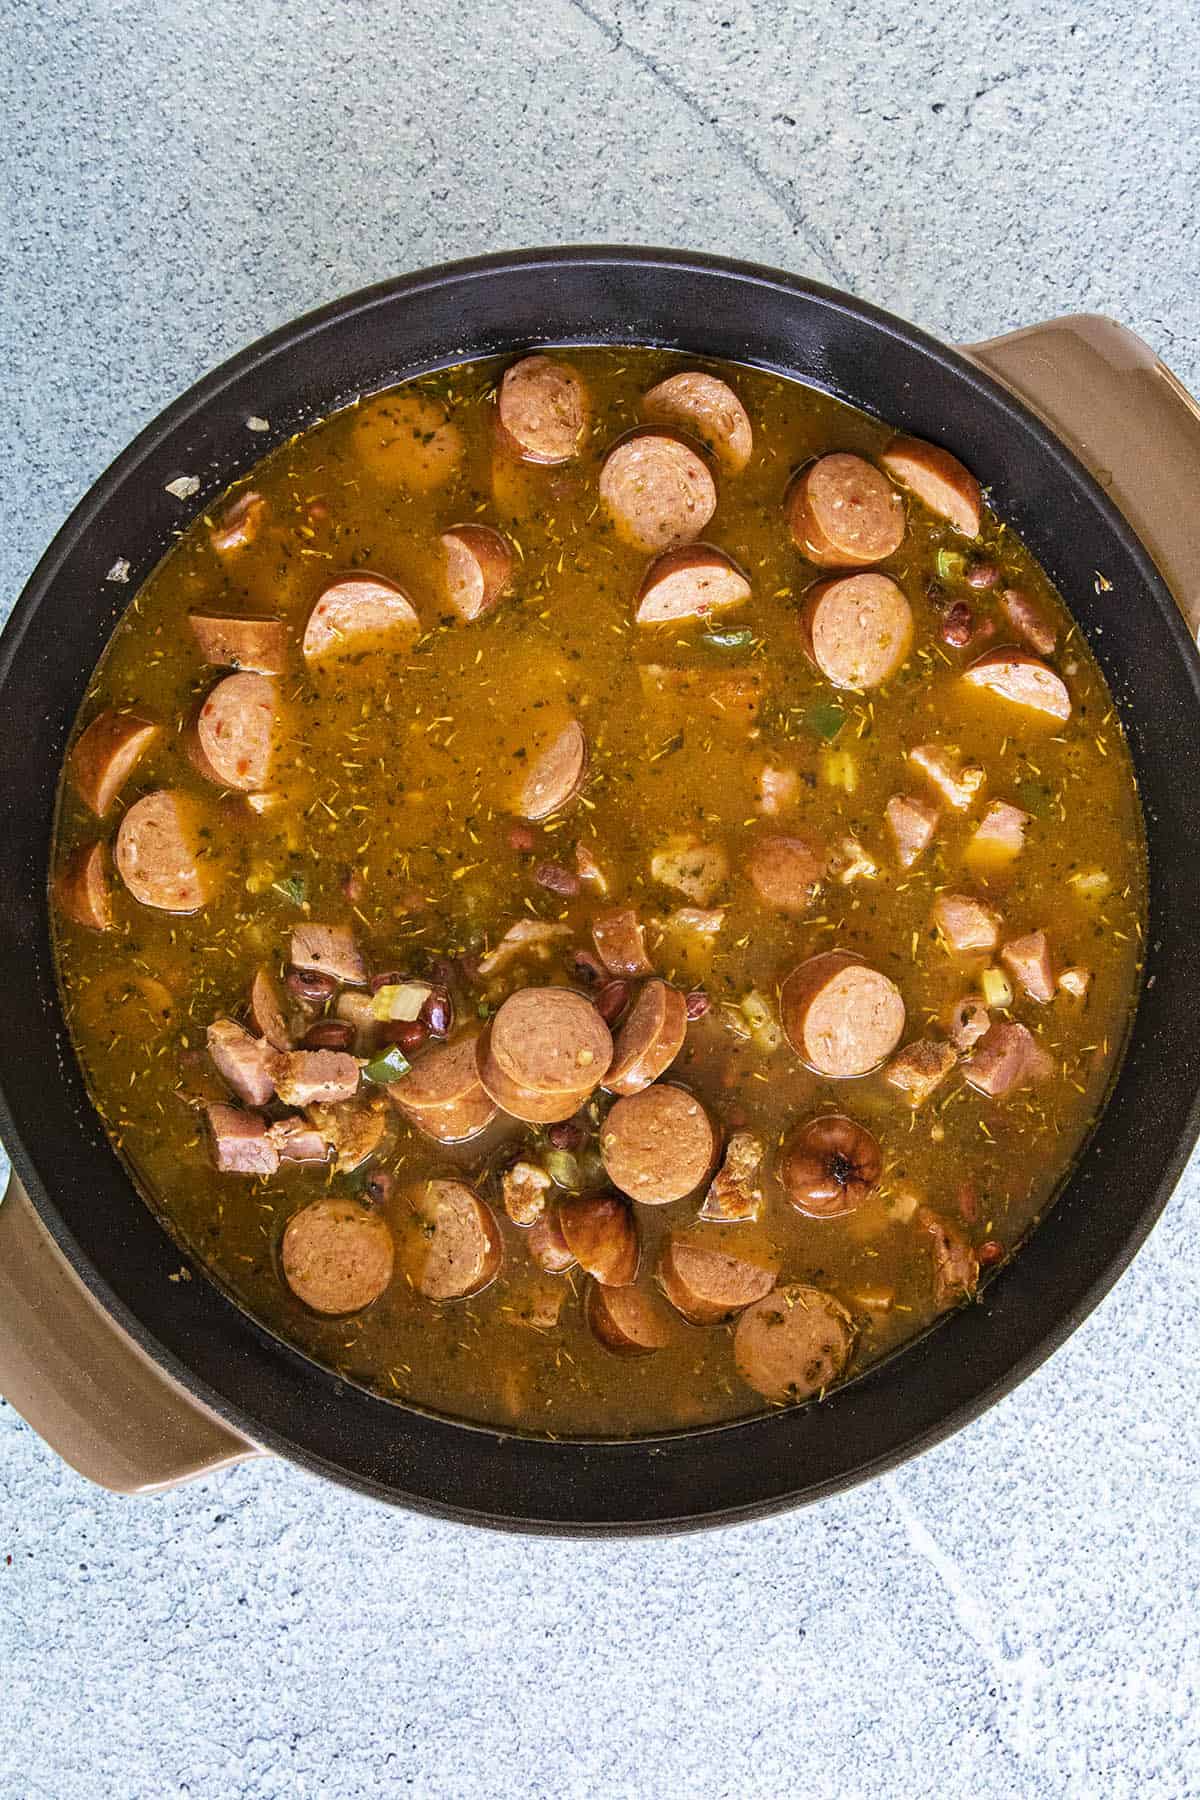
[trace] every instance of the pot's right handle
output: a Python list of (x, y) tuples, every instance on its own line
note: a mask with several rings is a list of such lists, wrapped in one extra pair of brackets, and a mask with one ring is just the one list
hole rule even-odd
[(1153, 350), (1129, 329), (1100, 315), (1060, 317), (965, 349), (964, 353), (1010, 389), (1047, 423), (1090, 470), (1146, 545), (1175, 597), (1194, 637), (1200, 638), (1200, 407)]

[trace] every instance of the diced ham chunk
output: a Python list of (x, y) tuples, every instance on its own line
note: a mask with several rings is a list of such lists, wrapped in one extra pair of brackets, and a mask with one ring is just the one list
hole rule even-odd
[(1073, 966), (1062, 971), (1058, 978), (1057, 987), (1074, 998), (1082, 998), (1086, 996), (1093, 978), (1090, 970), (1081, 966)]
[(832, 871), (841, 884), (848, 885), (858, 880), (874, 880), (880, 875), (879, 866), (856, 838), (848, 836), (842, 839), (834, 859)]
[(978, 1285), (979, 1263), (975, 1252), (959, 1226), (923, 1205), (915, 1213), (915, 1224), (930, 1237), (933, 1263), (934, 1298), (937, 1305), (944, 1308), (972, 1295)]
[(294, 928), (291, 938), (291, 961), (296, 967), (332, 976), (339, 983), (354, 986), (365, 985), (368, 973), (350, 927), (307, 924)]
[(884, 1069), (884, 1080), (907, 1095), (913, 1108), (921, 1106), (949, 1075), (957, 1061), (957, 1055), (951, 1044), (923, 1038), (905, 1047)]
[(570, 935), (570, 927), (565, 924), (528, 918), (519, 920), (507, 930), (498, 944), (482, 958), (478, 966), (478, 973), (486, 978), (501, 971), (524, 956), (531, 954), (539, 960), (546, 960), (550, 954), (550, 946), (557, 940)]
[(1055, 991), (1055, 977), (1046, 935), (1043, 931), (1037, 931), (1007, 942), (1000, 951), (1000, 959), (1030, 998), (1041, 1003), (1046, 1003), (1053, 999)]
[(205, 1110), (215, 1168), (221, 1172), (265, 1176), (276, 1174), (279, 1164), (279, 1153), (269, 1134), (266, 1121), (260, 1114), (243, 1111), (230, 1105), (217, 1103), (206, 1105)]
[(531, 1226), (543, 1214), (546, 1204), (546, 1195), (552, 1184), (550, 1177), (541, 1167), (520, 1159), (504, 1172), (501, 1182), (503, 1204), (508, 1217), (519, 1226)]
[(271, 1100), (275, 1091), (272, 1069), (275, 1053), (269, 1042), (253, 1036), (233, 1020), (221, 1017), (209, 1025), (206, 1037), (208, 1052), (219, 1074), (237, 1096), (250, 1106), (262, 1107)]
[(968, 1052), (990, 1029), (991, 1019), (986, 1000), (982, 994), (973, 992), (964, 995), (955, 1002), (950, 1011), (949, 1034), (951, 1041), (959, 1052)]
[(1020, 589), (1004, 589), (1001, 598), (1001, 607), (1012, 629), (1041, 655), (1048, 656), (1054, 652), (1057, 640), (1056, 628), (1028, 594)]
[(994, 801), (988, 807), (968, 846), (968, 855), (1002, 858), (1017, 854), (1024, 848), (1025, 831), (1031, 820), (1031, 815), (1005, 801)]
[(763, 1200), (760, 1172), (766, 1150), (761, 1139), (747, 1131), (736, 1131), (730, 1136), (721, 1167), (712, 1181), (701, 1211), (701, 1217), (721, 1221), (740, 1221), (757, 1219), (761, 1211)]
[(972, 1087), (994, 1099), (1000, 1099), (1045, 1077), (1053, 1067), (1051, 1060), (1030, 1031), (1022, 1024), (1007, 1020), (994, 1022), (963, 1066), (965, 1078)]
[(958, 894), (943, 893), (938, 895), (933, 908), (934, 923), (953, 952), (963, 954), (992, 950), (998, 941), (1000, 920), (992, 910), (970, 896)]
[(926, 775), (948, 803), (958, 810), (966, 810), (979, 794), (986, 778), (984, 769), (977, 763), (960, 763), (937, 745), (918, 745), (909, 752), (909, 760)]
[(796, 770), (785, 767), (775, 767), (767, 763), (760, 769), (758, 777), (759, 797), (757, 803), (758, 810), (765, 816), (777, 816), (795, 803), (799, 785), (799, 777)]
[(346, 1052), (317, 1049), (286, 1052), (275, 1057), (274, 1066), (276, 1092), (283, 1104), (302, 1108), (314, 1103), (329, 1104), (352, 1098), (359, 1088), (359, 1066), (355, 1057)]
[(630, 907), (599, 914), (592, 919), (591, 930), (596, 952), (609, 974), (615, 977), (637, 977), (651, 974), (654, 969), (646, 954), (642, 927), (636, 913)]
[(889, 800), (885, 809), (885, 821), (894, 841), (897, 858), (903, 868), (910, 868), (916, 863), (927, 848), (935, 833), (939, 815), (936, 807), (912, 796), (896, 795)]

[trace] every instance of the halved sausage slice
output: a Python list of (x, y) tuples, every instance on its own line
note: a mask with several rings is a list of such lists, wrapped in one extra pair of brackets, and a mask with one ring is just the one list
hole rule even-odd
[(639, 1256), (638, 1234), (632, 1211), (625, 1200), (610, 1194), (589, 1194), (570, 1197), (559, 1206), (559, 1222), (563, 1238), (578, 1264), (597, 1281), (614, 1288), (626, 1286), (636, 1278)]
[(616, 1037), (614, 1058), (603, 1083), (607, 1090), (620, 1096), (629, 1096), (647, 1088), (665, 1072), (683, 1047), (688, 1023), (686, 998), (680, 990), (659, 979), (651, 979), (644, 984)]
[(855, 1333), (852, 1317), (839, 1301), (825, 1291), (803, 1282), (786, 1285), (748, 1308), (741, 1316), (734, 1337), (734, 1362), (743, 1380), (771, 1402), (798, 1402), (821, 1392), (843, 1374), (853, 1347)]
[(590, 1080), (586, 1086), (548, 1091), (526, 1086), (516, 1082), (502, 1070), (491, 1054), (492, 1027), (488, 1024), (476, 1042), (476, 1064), (480, 1082), (485, 1092), (500, 1110), (512, 1117), (533, 1124), (557, 1123), (572, 1117), (593, 1092), (594, 1084)]
[(637, 915), (631, 908), (620, 908), (596, 915), (590, 925), (596, 952), (608, 973), (615, 977), (637, 977), (652, 974), (652, 966), (646, 954), (642, 927)]
[(557, 1210), (548, 1207), (530, 1228), (525, 1240), (530, 1257), (546, 1271), (552, 1273), (563, 1273), (576, 1265), (576, 1259), (563, 1234)]
[(325, 1198), (308, 1205), (289, 1220), (283, 1236), (281, 1259), (285, 1280), (297, 1298), (314, 1311), (333, 1317), (359, 1312), (379, 1298), (391, 1281), (394, 1265), (394, 1242), (386, 1220), (355, 1201), (342, 1198)]
[(831, 453), (808, 465), (791, 483), (784, 503), (792, 539), (805, 557), (823, 567), (860, 567), (882, 560), (896, 551), (906, 533), (903, 500), (883, 474), (864, 458), (848, 453)]
[(259, 791), (268, 784), (279, 734), (278, 689), (269, 676), (249, 672), (230, 675), (219, 682), (206, 698), (197, 716), (197, 737), (201, 754), (221, 785), (245, 792)]
[(880, 456), (881, 463), (891, 477), (914, 494), (934, 514), (949, 521), (957, 531), (970, 538), (978, 537), (981, 523), (981, 490), (977, 480), (958, 459), (941, 447), (913, 437), (901, 436), (892, 440)]
[(669, 1321), (653, 1298), (634, 1286), (612, 1287), (594, 1281), (590, 1287), (585, 1305), (587, 1321), (597, 1339), (608, 1349), (619, 1355), (645, 1355), (666, 1347), (670, 1343), (672, 1334)]
[(433, 1179), (412, 1194), (412, 1205), (431, 1236), (415, 1285), (427, 1299), (441, 1302), (463, 1298), (478, 1292), (495, 1278), (503, 1258), (503, 1242), (497, 1220), (489, 1207), (466, 1183), (451, 1179)]
[(287, 657), (287, 626), (279, 617), (224, 614), (210, 611), (193, 611), (189, 616), (189, 622), (203, 658), (207, 663), (277, 676), (285, 671)]
[(201, 811), (191, 797), (172, 789), (154, 791), (136, 802), (123, 817), (116, 840), (115, 861), (126, 887), (140, 903), (171, 912), (192, 913), (204, 905), (218, 886), (218, 868), (203, 848)]
[(1057, 642), (1057, 629), (1051, 620), (1025, 590), (1009, 588), (1001, 593), (1001, 607), (1012, 628), (1040, 655), (1047, 656), (1054, 652)]
[(753, 447), (753, 434), (750, 420), (743, 404), (729, 385), (718, 377), (701, 371), (684, 371), (666, 379), (647, 392), (642, 401), (643, 416), (651, 422), (690, 432), (709, 448), (732, 474), (741, 473), (749, 460)]
[(520, 1086), (547, 1094), (567, 1093), (598, 1086), (610, 1066), (613, 1053), (612, 1037), (604, 1020), (591, 1002), (569, 989), (557, 987), (529, 987), (505, 999), (490, 1025), (490, 1056), (509, 1079)]
[(283, 1008), (283, 1004), (273, 972), (263, 964), (256, 971), (251, 983), (249, 995), (249, 1014), (253, 1030), (273, 1048), (282, 1051), (292, 1048), (292, 1039)]
[(111, 888), (108, 876), (106, 847), (102, 841), (80, 846), (67, 857), (56, 876), (54, 884), (54, 894), (60, 910), (77, 924), (95, 930), (106, 930), (112, 927), (113, 919)]
[(832, 1079), (847, 1079), (867, 1074), (884, 1062), (896, 1047), (904, 1030), (905, 1008), (900, 992), (890, 979), (848, 951), (828, 951), (810, 958), (792, 971), (783, 984), (780, 995), (781, 1022), (789, 1043), (807, 1067)]
[(823, 581), (807, 591), (800, 619), (804, 648), (814, 663), (835, 686), (859, 690), (874, 688), (891, 678), (905, 662), (913, 642), (913, 617), (908, 601), (900, 587), (887, 575), (868, 572)]
[(590, 758), (587, 738), (577, 721), (571, 720), (535, 760), (523, 784), (517, 810), (527, 820), (540, 821), (566, 806), (580, 790), (586, 777)]
[(133, 714), (104, 711), (91, 721), (74, 745), (69, 758), (69, 771), (79, 796), (97, 817), (103, 817), (141, 758), (161, 734), (160, 726)]
[(474, 621), (494, 608), (510, 586), (513, 559), (509, 543), (499, 532), (486, 525), (462, 523), (441, 534), (440, 542), (445, 552), (447, 598), (452, 609), (466, 622)]
[(1046, 664), (1032, 654), (1011, 648), (1005, 648), (987, 653), (964, 671), (962, 679), (974, 687), (983, 688), (1012, 703), (1060, 722), (1068, 721), (1072, 710), (1069, 692), (1061, 677)]
[(419, 393), (401, 391), (382, 394), (360, 404), (351, 430), (354, 453), (378, 480), (403, 487), (413, 493), (426, 493), (448, 481), (456, 473), (464, 454), (463, 437), (438, 401)]
[(599, 495), (613, 519), (619, 535), (634, 546), (649, 552), (660, 552), (695, 540), (704, 530), (716, 509), (717, 495), (713, 478), (701, 456), (677, 438), (646, 431), (619, 444), (607, 456), (599, 477)]
[(290, 961), (296, 968), (330, 976), (340, 984), (355, 986), (365, 985), (367, 980), (366, 966), (350, 926), (327, 925), (312, 923), (293, 928), (290, 941)]
[(752, 595), (749, 581), (726, 555), (706, 544), (684, 545), (658, 558), (650, 567), (639, 590), (634, 621), (642, 625), (705, 618), (713, 613), (744, 603)]
[(546, 466), (565, 462), (578, 453), (588, 420), (587, 394), (579, 376), (567, 363), (539, 354), (525, 357), (504, 372), (497, 399), (498, 420), (503, 440), (521, 459)]
[(718, 1149), (718, 1137), (705, 1109), (693, 1095), (673, 1084), (659, 1083), (617, 1101), (604, 1122), (600, 1139), (601, 1156), (609, 1177), (620, 1190), (643, 1204), (666, 1204), (684, 1197), (706, 1180), (714, 1165)]
[(309, 616), (301, 647), (306, 660), (314, 661), (325, 657), (349, 655), (376, 648), (395, 648), (416, 636), (420, 629), (419, 617), (409, 596), (397, 584), (365, 573), (341, 577), (325, 588)]
[(665, 1295), (686, 1320), (699, 1326), (720, 1323), (772, 1291), (776, 1278), (773, 1269), (672, 1233), (661, 1256), (658, 1273)]
[(818, 885), (826, 873), (828, 860), (823, 848), (812, 839), (799, 836), (772, 836), (758, 839), (752, 847), (747, 862), (747, 871), (758, 896), (767, 905), (795, 916), (807, 911), (813, 902)]

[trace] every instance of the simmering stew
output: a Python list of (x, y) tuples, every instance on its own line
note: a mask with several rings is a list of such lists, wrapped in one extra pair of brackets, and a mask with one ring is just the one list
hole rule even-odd
[(955, 457), (797, 383), (655, 350), (593, 349), (462, 366), (363, 400), (282, 445), (186, 530), (128, 607), (92, 682), (66, 764), (57, 819), (54, 892), (58, 964), (71, 1029), (96, 1107), (143, 1192), (184, 1247), (257, 1318), (314, 1357), (389, 1398), (533, 1433), (619, 1435), (688, 1426), (815, 1398), (978, 1294), (1054, 1196), (1101, 1105), (1122, 1050), (1141, 965), (1145, 848), (1131, 763), (1105, 681), (1058, 594)]

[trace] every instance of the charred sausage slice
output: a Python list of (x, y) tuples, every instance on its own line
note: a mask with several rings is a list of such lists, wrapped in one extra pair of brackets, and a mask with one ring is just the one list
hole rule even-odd
[(770, 1268), (672, 1233), (661, 1256), (658, 1273), (663, 1290), (672, 1304), (690, 1323), (704, 1326), (722, 1322), (771, 1292), (777, 1276)]
[(862, 567), (886, 558), (897, 550), (906, 532), (902, 498), (882, 473), (862, 457), (848, 453), (832, 453), (808, 465), (791, 484), (784, 504), (793, 541), (804, 556), (823, 567)]
[(269, 676), (247, 672), (228, 676), (217, 684), (202, 704), (197, 719), (197, 734), (201, 754), (221, 785), (245, 792), (259, 791), (268, 785), (279, 733), (278, 689)]
[(587, 738), (577, 721), (571, 720), (536, 759), (529, 771), (522, 788), (518, 808), (521, 816), (532, 821), (542, 820), (566, 806), (578, 793), (586, 778), (590, 756)]
[(678, 438), (647, 431), (624, 441), (611, 450), (600, 471), (599, 492), (620, 536), (635, 547), (656, 554), (699, 538), (716, 509), (717, 497), (714, 480), (702, 458)]
[(609, 1177), (620, 1190), (643, 1204), (666, 1204), (686, 1196), (706, 1180), (714, 1165), (718, 1149), (717, 1135), (705, 1109), (694, 1096), (674, 1084), (659, 1083), (617, 1101), (605, 1120), (600, 1139), (601, 1156)]
[(360, 1311), (377, 1300), (391, 1281), (394, 1265), (394, 1242), (386, 1220), (353, 1200), (328, 1197), (312, 1203), (290, 1219), (284, 1233), (281, 1257), (285, 1281), (299, 1300), (315, 1312), (331, 1316), (341, 1316)]
[(522, 459), (536, 464), (551, 465), (567, 461), (578, 453), (589, 420), (586, 390), (578, 374), (565, 362), (539, 354), (525, 357), (505, 371), (497, 397), (498, 419), (503, 443)]
[(682, 1049), (686, 1036), (688, 1019), (686, 998), (682, 992), (661, 980), (653, 978), (644, 984), (615, 1039), (614, 1056), (603, 1085), (617, 1096), (630, 1096), (648, 1087), (664, 1073)]
[(893, 479), (916, 495), (929, 511), (951, 523), (957, 531), (970, 538), (978, 537), (981, 523), (981, 493), (979, 483), (958, 459), (941, 447), (913, 437), (901, 436), (892, 440), (879, 459)]
[(639, 1256), (638, 1234), (632, 1211), (625, 1200), (610, 1194), (588, 1194), (571, 1197), (559, 1206), (559, 1223), (563, 1237), (572, 1255), (581, 1267), (597, 1281), (614, 1288), (624, 1287), (636, 1278)]
[(115, 856), (118, 871), (130, 893), (142, 904), (171, 912), (192, 913), (202, 907), (216, 890), (218, 875), (215, 864), (204, 855), (202, 834), (203, 817), (198, 805), (188, 796), (175, 790), (163, 789), (148, 794), (134, 804), (124, 816), (117, 834)]
[(652, 966), (646, 954), (642, 927), (636, 913), (630, 908), (620, 908), (596, 915), (591, 922), (591, 931), (597, 955), (609, 974), (615, 977), (637, 977), (652, 974)]
[(668, 378), (647, 392), (642, 401), (643, 416), (652, 423), (689, 432), (709, 448), (732, 474), (739, 474), (749, 461), (753, 447), (752, 427), (744, 406), (731, 387), (718, 377), (701, 371), (685, 371)]
[(70, 754), (69, 771), (78, 795), (97, 817), (103, 817), (142, 757), (161, 734), (160, 726), (133, 714), (103, 711), (91, 722), (76, 742)]
[(798, 1402), (819, 1393), (836, 1381), (845, 1370), (854, 1342), (853, 1320), (841, 1303), (825, 1291), (803, 1282), (782, 1287), (745, 1310), (734, 1334), (734, 1361), (743, 1380), (767, 1399), (776, 1402)]
[(202, 656), (207, 663), (271, 675), (283, 674), (287, 662), (287, 625), (277, 617), (224, 614), (210, 611), (193, 611), (189, 616), (189, 622)]
[(964, 671), (962, 679), (974, 687), (986, 689), (1006, 701), (1059, 722), (1065, 722), (1071, 715), (1071, 699), (1065, 684), (1056, 672), (1034, 655), (1011, 647), (987, 653)]
[(835, 686), (859, 690), (874, 688), (890, 679), (905, 662), (912, 645), (913, 621), (909, 603), (900, 588), (889, 576), (868, 572), (825, 580), (807, 591), (800, 621), (804, 645), (812, 661)]
[(756, 840), (750, 852), (747, 864), (748, 874), (758, 896), (766, 905), (793, 915), (803, 914), (811, 907), (818, 886), (827, 871), (827, 858), (822, 848), (812, 839), (799, 836), (772, 836)]
[(437, 400), (411, 391), (382, 394), (361, 404), (352, 431), (352, 443), (359, 459), (379, 481), (404, 488), (413, 493), (426, 493), (446, 483), (457, 471), (464, 455), (463, 437)]
[(328, 657), (354, 655), (373, 649), (389, 649), (401, 646), (416, 636), (420, 628), (419, 617), (409, 596), (399, 586), (378, 576), (356, 574), (339, 578), (325, 588), (310, 613), (302, 642), (303, 656), (310, 662)]
[(750, 598), (751, 584), (727, 556), (707, 544), (684, 545), (658, 558), (650, 567), (639, 590), (634, 621), (643, 625), (703, 618), (743, 603)]
[(494, 1279), (503, 1260), (503, 1243), (498, 1223), (489, 1206), (466, 1183), (451, 1179), (435, 1179), (424, 1184), (412, 1197), (412, 1205), (431, 1236), (415, 1285), (427, 1299), (441, 1302), (464, 1298), (477, 1293)]
[(611, 1287), (594, 1281), (590, 1287), (585, 1306), (587, 1321), (597, 1339), (608, 1349), (619, 1355), (633, 1356), (650, 1354), (669, 1345), (672, 1335), (669, 1321), (653, 1298), (635, 1286)]
[(817, 1073), (833, 1079), (846, 1079), (864, 1075), (881, 1065), (897, 1046), (905, 1026), (905, 1004), (894, 982), (850, 952), (829, 951), (807, 959), (786, 978), (780, 993), (781, 1020), (786, 1037), (802, 1061)]
[(107, 854), (103, 841), (80, 846), (67, 857), (55, 878), (54, 891), (59, 909), (75, 923), (87, 928), (100, 931), (111, 929), (113, 922), (112, 898), (107, 866)]
[(612, 1060), (613, 1046), (608, 1027), (590, 1001), (568, 989), (556, 987), (530, 987), (506, 998), (490, 1025), (490, 1056), (505, 1075), (519, 1086), (551, 1095), (592, 1089), (602, 1081)]
[(492, 610), (509, 588), (512, 570), (512, 552), (508, 542), (499, 532), (486, 525), (462, 523), (441, 534), (440, 542), (445, 552), (447, 597), (451, 608), (466, 622), (471, 622)]

